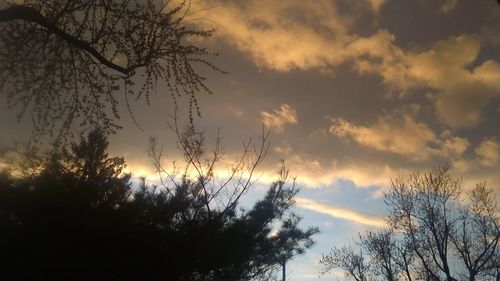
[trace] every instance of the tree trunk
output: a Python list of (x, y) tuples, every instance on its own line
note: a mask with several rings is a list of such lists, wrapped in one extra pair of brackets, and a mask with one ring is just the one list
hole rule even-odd
[(286, 261), (285, 258), (282, 262), (282, 281), (286, 281)]

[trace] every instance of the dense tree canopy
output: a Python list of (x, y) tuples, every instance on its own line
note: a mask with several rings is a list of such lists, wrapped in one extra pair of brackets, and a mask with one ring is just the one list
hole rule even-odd
[(0, 92), (6, 99), (8, 106), (18, 108), (19, 119), (27, 112), (31, 113), (36, 133), (58, 133), (64, 135), (72, 125), (79, 124), (86, 126), (98, 125), (107, 130), (113, 130), (119, 127), (117, 120), (119, 116), (118, 103), (124, 103), (132, 112), (131, 101), (142, 99), (149, 103), (150, 96), (159, 81), (163, 81), (174, 100), (182, 95), (187, 95), (190, 102), (190, 114), (196, 114), (198, 110), (195, 95), (200, 91), (211, 91), (204, 85), (204, 78), (195, 71), (194, 66), (199, 63), (214, 67), (204, 59), (210, 54), (204, 49), (190, 43), (190, 37), (210, 37), (211, 31), (190, 30), (184, 24), (183, 20), (189, 8), (189, 1), (116, 0), (60, 0), (56, 1), (36, 0), (2, 1), (0, 8)]
[(500, 232), (499, 209), (494, 192), (483, 183), (479, 184), (465, 195), (463, 193), (461, 180), (450, 176), (449, 166), (436, 167), (428, 175), (414, 174), (408, 179), (399, 179), (392, 182), (391, 187), (385, 198), (389, 210), (388, 229), (367, 233), (359, 237), (359, 249), (347, 246), (335, 248), (321, 259), (325, 272), (338, 268), (343, 270), (348, 278), (359, 281), (376, 280), (425, 280), (434, 281), (445, 280), (449, 281), (466, 280), (500, 280)]
[[(106, 153), (107, 142), (102, 131), (93, 131), (87, 138), (72, 146), (71, 150), (49, 156), (39, 171), (29, 176), (13, 177), (5, 173), (0, 178), (0, 252), (2, 263), (2, 274), (15, 274), (17, 280), (247, 280), (268, 276), (281, 261), (301, 253), (312, 245), (311, 236), (318, 231), (313, 228), (303, 230), (298, 227), (300, 219), (289, 211), (297, 190), (286, 182), (286, 173), (282, 171), (280, 179), (273, 183), (264, 198), (258, 201), (248, 210), (241, 210), (239, 202), (226, 189), (218, 194), (204, 192), (204, 179), (182, 176), (176, 184), (161, 186), (149, 186), (143, 181), (134, 188), (129, 176), (122, 173), (125, 164), (123, 158), (111, 157)], [(207, 198), (213, 198), (214, 204), (207, 202)]]

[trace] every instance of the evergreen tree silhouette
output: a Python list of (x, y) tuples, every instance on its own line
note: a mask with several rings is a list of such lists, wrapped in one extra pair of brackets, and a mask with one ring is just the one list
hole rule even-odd
[[(298, 190), (281, 180), (276, 181), (265, 196), (248, 211), (239, 211), (237, 203), (229, 209), (213, 209), (208, 211), (200, 201), (199, 183), (185, 178), (168, 192), (145, 184), (145, 180), (136, 188), (132, 187), (130, 176), (122, 173), (125, 166), (124, 158), (110, 157), (106, 152), (108, 143), (102, 130), (95, 130), (68, 151), (53, 154), (38, 174), (32, 177), (16, 178), (4, 173), (0, 177), (0, 256), (2, 267), (2, 274), (12, 276), (13, 280), (248, 280), (264, 276), (279, 264), (283, 258), (302, 253), (313, 244), (312, 237), (318, 230), (314, 228), (303, 230), (298, 227), (300, 219), (288, 211)], [(270, 235), (277, 222), (281, 226), (275, 235)]]

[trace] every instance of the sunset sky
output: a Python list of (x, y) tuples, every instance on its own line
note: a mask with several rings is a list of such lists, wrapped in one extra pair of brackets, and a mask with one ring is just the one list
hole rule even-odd
[[(200, 65), (199, 71), (208, 77), (207, 84), (214, 94), (210, 95), (201, 93), (198, 97), (202, 117), (194, 120), (198, 127), (206, 132), (208, 144), (212, 142), (219, 128), (228, 161), (241, 152), (242, 143), (250, 137), (258, 138), (263, 125), (271, 131), (271, 152), (256, 174), (260, 181), (246, 200), (250, 201), (263, 195), (283, 159), (301, 190), (296, 199), (296, 210), (303, 218), (303, 226), (319, 226), (321, 233), (316, 236), (317, 243), (306, 255), (298, 257), (288, 266), (288, 280), (344, 280), (341, 272), (319, 277), (319, 258), (332, 247), (350, 243), (357, 233), (383, 226), (385, 210), (383, 195), (391, 179), (418, 171), (427, 171), (435, 165), (450, 163), (454, 175), (462, 177), (466, 189), (483, 180), (500, 194), (500, 7), (494, 0), (193, 0), (185, 22), (200, 28), (216, 28), (214, 36), (198, 43), (219, 54), (208, 59), (229, 74), (222, 74)], [(165, 86), (160, 84), (150, 106), (138, 102), (134, 108), (134, 115), (143, 130), (134, 125), (124, 108), (120, 123), (124, 126), (111, 140), (112, 154), (124, 156), (131, 170), (154, 181), (153, 168), (145, 152), (151, 135), (165, 145), (167, 161), (181, 157), (166, 124), (174, 107)], [(2, 145), (25, 139), (29, 132), (29, 118), (20, 123), (15, 123), (15, 111), (0, 110), (1, 123)], [(185, 100), (179, 100), (180, 117), (187, 116)]]

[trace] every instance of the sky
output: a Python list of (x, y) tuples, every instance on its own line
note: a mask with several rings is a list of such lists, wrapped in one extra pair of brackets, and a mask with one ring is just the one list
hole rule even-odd
[[(342, 273), (336, 272), (319, 277), (321, 253), (328, 253), (331, 247), (351, 243), (358, 233), (384, 226), (385, 209), (383, 195), (392, 179), (419, 171), (429, 171), (434, 165), (449, 164), (452, 168), (452, 174), (463, 179), (464, 189), (484, 181), (500, 195), (500, 7), (495, 0), (233, 0), (192, 0), (185, 22), (195, 28), (216, 28), (214, 35), (209, 39), (194, 42), (219, 55), (207, 58), (228, 74), (223, 74), (201, 66), (198, 71), (207, 77), (207, 86), (213, 91), (213, 95), (201, 93), (198, 97), (202, 117), (195, 119), (197, 127), (205, 131), (209, 144), (220, 130), (226, 159), (230, 160), (242, 153), (242, 143), (250, 138), (258, 139), (263, 127), (270, 130), (270, 152), (256, 174), (258, 180), (248, 202), (263, 195), (283, 160), (301, 190), (296, 199), (295, 211), (303, 217), (303, 226), (319, 226), (321, 233), (315, 236), (317, 243), (308, 253), (295, 259), (287, 268), (288, 280), (343, 280)], [(154, 181), (153, 168), (146, 152), (149, 136), (155, 137), (165, 146), (166, 162), (180, 158), (173, 137), (167, 126), (174, 107), (166, 87), (159, 84), (150, 106), (140, 102), (134, 105), (134, 115), (141, 128), (136, 127), (125, 112), (120, 122), (125, 127), (111, 138), (112, 153), (124, 156), (130, 169), (138, 176), (143, 175)], [(28, 119), (16, 124), (15, 113), (3, 109), (0, 113), (3, 144), (29, 136)], [(179, 100), (180, 120), (187, 115), (185, 101)]]

